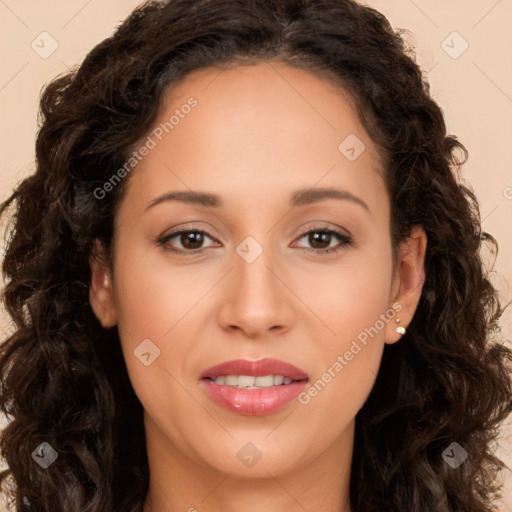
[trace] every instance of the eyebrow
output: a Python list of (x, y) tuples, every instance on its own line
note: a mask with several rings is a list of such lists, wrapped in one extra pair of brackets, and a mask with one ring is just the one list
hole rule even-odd
[[(370, 212), (368, 205), (363, 200), (351, 193), (345, 190), (330, 188), (314, 188), (312, 189), (303, 189), (295, 191), (291, 196), (290, 203), (292, 207), (307, 205), (329, 199), (346, 200), (350, 201), (359, 205)], [(225, 204), (219, 195), (209, 193), (194, 191), (174, 191), (163, 194), (157, 197), (150, 202), (146, 208), (147, 210), (161, 203), (171, 201), (177, 201), (189, 204), (196, 204), (207, 207), (217, 208), (221, 207)]]

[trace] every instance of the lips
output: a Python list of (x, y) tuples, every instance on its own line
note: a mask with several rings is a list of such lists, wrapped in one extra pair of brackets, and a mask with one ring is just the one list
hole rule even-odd
[[(239, 359), (219, 364), (201, 372), (200, 384), (210, 399), (219, 406), (231, 412), (248, 416), (256, 416), (272, 414), (280, 410), (289, 404), (306, 388), (309, 378), (306, 372), (286, 362), (274, 359), (264, 359), (257, 361), (243, 360)], [(237, 380), (237, 376), (244, 381), (254, 377), (263, 377), (265, 382), (273, 375), (279, 383), (283, 378), (282, 384), (260, 388), (253, 386), (233, 387), (224, 383), (224, 378)]]
[(275, 359), (267, 358), (258, 361), (254, 361), (243, 359), (228, 361), (209, 368), (202, 372), (200, 379), (214, 379), (220, 376), (235, 375), (244, 375), (257, 377), (271, 375), (281, 375), (295, 381), (299, 381), (308, 379), (307, 373), (300, 369), (286, 362)]

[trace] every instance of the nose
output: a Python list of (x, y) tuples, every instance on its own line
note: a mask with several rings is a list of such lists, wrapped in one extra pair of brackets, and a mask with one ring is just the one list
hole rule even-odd
[[(222, 293), (222, 303), (219, 313), (219, 322), (222, 328), (232, 331), (241, 331), (248, 339), (263, 339), (271, 333), (280, 334), (290, 329), (295, 317), (293, 299), (293, 294), (287, 285), (287, 273), (282, 271), (282, 267), (269, 250), (263, 250), (259, 256), (252, 261), (251, 257), (247, 258), (242, 247), (240, 251), (233, 254), (233, 267)], [(254, 245), (249, 244), (249, 251), (255, 251)]]

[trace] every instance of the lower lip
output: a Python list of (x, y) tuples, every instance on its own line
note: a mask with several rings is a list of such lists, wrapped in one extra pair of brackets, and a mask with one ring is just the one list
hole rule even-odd
[(212, 380), (206, 379), (202, 379), (201, 381), (207, 393), (214, 402), (228, 410), (234, 412), (244, 415), (257, 416), (270, 414), (276, 412), (281, 409), (298, 396), (307, 387), (307, 380), (291, 382), (291, 384), (257, 389), (246, 389), (216, 384)]

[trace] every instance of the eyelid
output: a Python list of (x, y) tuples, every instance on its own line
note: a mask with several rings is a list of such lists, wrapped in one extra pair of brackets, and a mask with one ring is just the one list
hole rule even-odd
[[(184, 226), (165, 235), (160, 236), (155, 240), (158, 245), (165, 246), (169, 240), (183, 233), (199, 233), (205, 236), (218, 243), (221, 243), (213, 237), (206, 231), (202, 229), (192, 226)], [(191, 250), (175, 249), (167, 249), (172, 252), (189, 255), (196, 254), (212, 247), (203, 247), (203, 248)]]
[[(325, 223), (321, 223), (317, 224), (309, 225), (298, 235), (297, 239), (312, 231), (323, 231), (335, 233), (340, 236), (348, 239), (352, 239), (352, 235), (347, 230), (340, 227), (334, 227)], [(341, 232), (345, 230), (345, 233)]]
[(299, 234), (296, 240), (299, 240), (305, 236), (312, 232), (326, 232), (332, 234), (340, 240), (340, 245), (339, 245), (325, 249), (317, 249), (304, 247), (302, 249), (310, 253), (321, 255), (324, 255), (336, 253), (344, 249), (353, 244), (353, 239), (351, 235), (347, 233), (343, 233), (339, 228), (334, 228), (324, 224), (309, 226)]
[[(341, 228), (334, 228), (324, 224), (307, 227), (296, 237), (292, 243), (303, 238), (303, 237), (311, 232), (325, 232), (335, 235), (340, 241), (341, 245), (325, 249), (319, 249), (304, 247), (298, 247), (308, 252), (316, 254), (322, 254), (333, 253), (345, 248), (353, 243), (351, 234), (341, 232)], [(183, 233), (199, 233), (209, 238), (217, 243), (221, 243), (212, 236), (205, 230), (192, 225), (186, 225), (167, 234), (160, 236), (155, 240), (157, 244), (165, 247), (169, 240)], [(196, 249), (187, 250), (185, 249), (165, 249), (169, 251), (188, 256), (198, 255), (207, 250), (215, 247), (209, 246)]]

